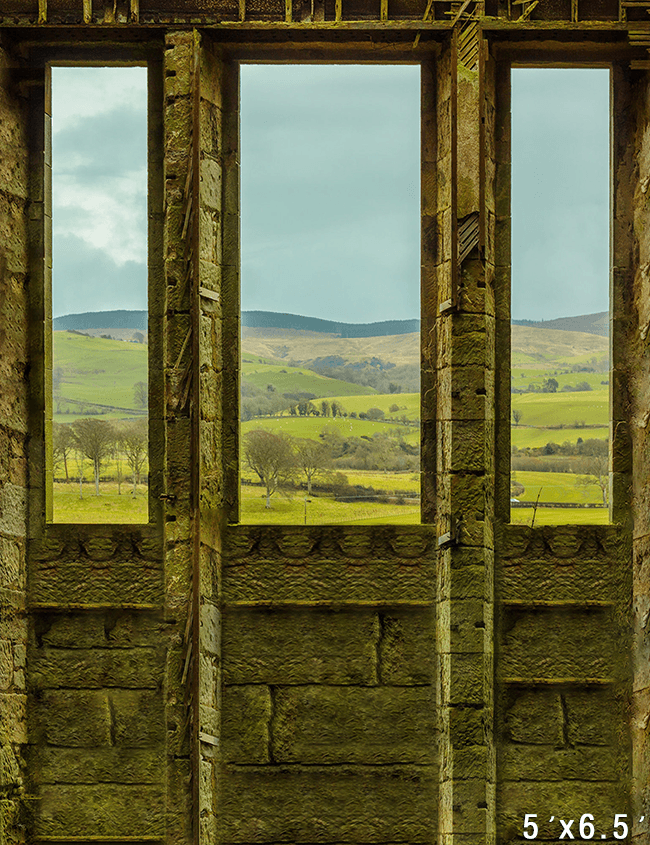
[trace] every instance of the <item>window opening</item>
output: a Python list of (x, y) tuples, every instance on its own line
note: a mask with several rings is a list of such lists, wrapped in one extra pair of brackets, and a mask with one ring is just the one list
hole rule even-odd
[(142, 67), (85, 67), (52, 67), (52, 391), (51, 396), (52, 514), (55, 523), (145, 523), (148, 519), (147, 138), (147, 69)]
[(511, 479), (511, 522), (528, 524), (609, 523), (609, 279), (610, 273), (609, 240), (610, 197), (609, 172), (609, 71), (605, 69), (544, 69), (518, 68), (511, 70), (512, 136)]
[(240, 517), (244, 523), (403, 523), (420, 521), (420, 379), (420, 66), (338, 65), (242, 65), (241, 72), (241, 270), (242, 277)]

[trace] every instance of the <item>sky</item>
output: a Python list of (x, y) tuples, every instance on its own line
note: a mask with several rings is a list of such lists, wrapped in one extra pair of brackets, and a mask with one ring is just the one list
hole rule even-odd
[(609, 306), (609, 71), (605, 69), (520, 69), (512, 69), (512, 136), (512, 239), (511, 254), (512, 318), (539, 320), (607, 311)]
[(118, 309), (147, 310), (147, 111), (146, 68), (86, 67), (82, 68), (54, 67), (52, 71), (52, 109), (53, 291), (52, 312), (54, 317), (66, 314)]
[[(419, 317), (419, 207), (420, 95), (418, 66), (302, 65), (243, 65), (241, 69), (241, 213), (243, 310), (273, 310), (351, 322)], [(537, 320), (602, 311), (608, 309), (609, 189), (609, 83), (607, 70), (517, 69), (512, 71), (512, 317)], [(142, 68), (85, 68), (53, 68), (53, 315), (100, 310), (147, 308), (146, 109), (146, 70)]]

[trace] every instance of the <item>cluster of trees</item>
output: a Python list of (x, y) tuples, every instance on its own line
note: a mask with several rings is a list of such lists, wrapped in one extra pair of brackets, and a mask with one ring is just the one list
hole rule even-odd
[[(379, 393), (407, 393), (420, 392), (420, 371), (417, 365), (402, 365), (386, 364), (375, 358), (365, 362), (343, 363), (344, 359), (340, 358), (340, 363), (335, 363), (332, 355), (327, 359), (318, 359), (309, 363), (309, 368), (325, 376), (365, 386), (374, 387)], [(297, 364), (304, 367), (306, 364)]]
[(550, 393), (563, 392), (576, 392), (591, 391), (593, 387), (586, 381), (578, 382), (575, 386), (570, 384), (565, 384), (560, 388), (557, 380), (551, 377), (543, 381), (541, 385), (530, 383), (527, 388), (511, 388), (511, 393), (515, 394), (532, 393)]
[(110, 422), (96, 419), (78, 419), (70, 424), (53, 424), (53, 471), (64, 473), (66, 482), (70, 483), (74, 474), (78, 477), (81, 497), (83, 493), (83, 478), (87, 460), (92, 464), (96, 495), (99, 495), (100, 479), (102, 470), (110, 460), (113, 464), (119, 493), (127, 475), (126, 469), (130, 470), (132, 485), (132, 494), (136, 495), (137, 488), (146, 465), (148, 450), (148, 423), (146, 417), (133, 421)]
[(280, 488), (298, 479), (306, 483), (307, 495), (311, 495), (313, 482), (317, 479), (331, 481), (337, 471), (343, 468), (388, 471), (417, 471), (419, 467), (419, 449), (408, 444), (400, 437), (395, 437), (387, 433), (378, 433), (371, 437), (345, 437), (336, 429), (327, 428), (321, 434), (318, 441), (291, 437), (287, 434), (258, 429), (250, 432), (244, 436), (242, 444), (242, 457), (244, 465), (254, 473), (266, 490), (266, 507), (270, 509), (270, 497)]

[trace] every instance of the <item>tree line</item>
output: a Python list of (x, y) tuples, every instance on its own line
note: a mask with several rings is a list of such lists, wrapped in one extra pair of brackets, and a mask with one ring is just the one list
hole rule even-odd
[(65, 482), (70, 484), (74, 477), (78, 479), (80, 496), (83, 496), (83, 478), (87, 460), (92, 465), (96, 496), (99, 495), (101, 473), (109, 461), (114, 463), (114, 480), (118, 485), (118, 494), (129, 473), (132, 481), (132, 495), (135, 495), (146, 465), (148, 453), (148, 422), (145, 417), (137, 420), (111, 422), (94, 419), (79, 419), (69, 424), (53, 423), (52, 448), (53, 471), (65, 473)]

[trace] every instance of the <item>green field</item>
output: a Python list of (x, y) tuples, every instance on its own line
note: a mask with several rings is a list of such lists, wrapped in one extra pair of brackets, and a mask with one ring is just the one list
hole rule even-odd
[(561, 445), (567, 442), (575, 445), (579, 437), (584, 441), (590, 439), (597, 439), (606, 440), (609, 436), (609, 430), (608, 426), (589, 428), (564, 428), (560, 429), (538, 428), (530, 428), (522, 425), (511, 427), (511, 444), (519, 449), (528, 448), (540, 448), (551, 442)]
[[(575, 509), (569, 508), (563, 509), (538, 507), (535, 517), (534, 526), (551, 525), (574, 525), (609, 524), (609, 511), (605, 508), (583, 509)], [(533, 514), (533, 508), (512, 508), (511, 513), (511, 524), (520, 524), (531, 525)]]
[[(138, 410), (134, 400), (134, 385), (138, 382), (148, 383), (147, 345), (78, 335), (63, 331), (54, 331), (53, 336), (53, 371), (61, 370), (59, 387), (61, 398), (60, 403), (63, 410), (64, 398), (129, 409)], [(70, 405), (70, 414), (55, 414), (55, 420), (62, 422), (70, 421), (70, 417), (77, 414), (76, 406)], [(124, 417), (124, 413), (109, 412), (109, 418)]]
[(122, 494), (118, 495), (118, 484), (103, 482), (100, 486), (100, 495), (96, 497), (94, 484), (88, 483), (83, 485), (83, 499), (79, 495), (79, 483), (54, 483), (53, 488), (53, 522), (58, 523), (130, 523), (140, 524), (148, 522), (148, 488), (142, 485), (138, 486), (136, 498), (131, 495), (131, 485), (125, 483), (122, 487)]
[(336, 418), (285, 416), (278, 418), (257, 418), (241, 423), (241, 430), (242, 437), (248, 432), (260, 429), (283, 433), (293, 437), (317, 440), (322, 432), (328, 429), (334, 429), (338, 431), (345, 437), (356, 437), (371, 436), (377, 433), (390, 433), (396, 436), (402, 436), (407, 443), (414, 444), (419, 443), (420, 431), (417, 427), (382, 422), (344, 418)]
[(376, 394), (373, 388), (326, 377), (305, 368), (292, 367), (270, 363), (260, 363), (266, 359), (251, 361), (252, 356), (247, 353), (242, 357), (242, 377), (259, 389), (264, 390), (271, 384), (279, 394), (290, 393), (311, 393), (320, 398), (336, 393), (343, 397), (360, 394)]
[(516, 471), (516, 480), (525, 487), (525, 492), (517, 496), (520, 500), (528, 502), (535, 502), (541, 489), (540, 503), (548, 502), (569, 503), (602, 503), (602, 495), (598, 486), (594, 484), (583, 486), (576, 484), (580, 476), (572, 473), (540, 472)]
[[(592, 390), (600, 390), (607, 387), (607, 382), (609, 377), (608, 373), (598, 372), (594, 373), (580, 372), (575, 373), (553, 370), (545, 370), (525, 368), (512, 368), (511, 386), (520, 390), (525, 390), (530, 383), (540, 388), (546, 378), (554, 378), (558, 383), (558, 393), (565, 385), (575, 387), (582, 382), (589, 384)], [(579, 391), (588, 393), (590, 391)]]
[[(376, 394), (370, 398), (366, 396), (347, 396), (341, 395), (324, 397), (331, 403), (336, 401), (340, 403), (348, 414), (366, 412), (371, 408), (378, 408), (383, 411), (386, 417), (401, 419), (404, 415), (410, 420), (418, 420), (420, 416), (420, 393), (405, 394)], [(398, 405), (399, 411), (390, 411), (391, 406)]]
[(306, 524), (371, 524), (420, 523), (420, 505), (399, 505), (392, 503), (363, 502), (355, 503), (336, 502), (332, 497), (320, 497), (312, 495), (309, 502), (305, 503), (305, 494), (299, 494), (290, 498), (276, 494), (272, 499), (272, 509), (266, 509), (264, 492), (260, 487), (241, 486), (240, 521), (245, 524), (305, 524), (305, 510), (306, 512)]
[(598, 390), (574, 393), (534, 393), (511, 396), (511, 407), (522, 412), (521, 424), (529, 426), (557, 426), (562, 424), (573, 428), (576, 421), (591, 425), (607, 426), (609, 422), (609, 389), (605, 387)]

